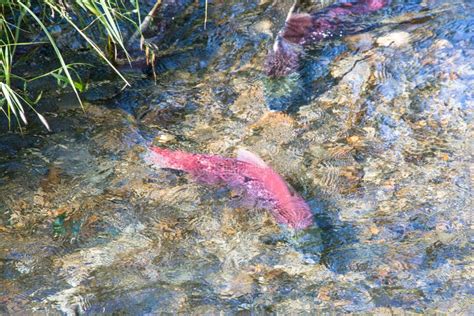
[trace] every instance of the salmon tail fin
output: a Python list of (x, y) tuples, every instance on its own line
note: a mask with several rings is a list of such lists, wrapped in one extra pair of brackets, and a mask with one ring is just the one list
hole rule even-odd
[(166, 148), (155, 147), (151, 146), (150, 149), (147, 160), (151, 163), (158, 167), (163, 168), (167, 168), (189, 172), (198, 167), (196, 163), (197, 158), (196, 155), (182, 151), (165, 149)]
[(150, 151), (146, 154), (145, 159), (148, 163), (155, 165), (156, 167), (163, 168), (174, 168), (171, 157), (173, 152), (167, 149), (162, 148), (158, 147), (150, 147)]

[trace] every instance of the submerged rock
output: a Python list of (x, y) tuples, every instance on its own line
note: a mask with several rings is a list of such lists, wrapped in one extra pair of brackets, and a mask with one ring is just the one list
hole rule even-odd
[(377, 38), (376, 43), (381, 46), (387, 46), (400, 47), (405, 46), (409, 44), (411, 40), (410, 38), (410, 34), (404, 31), (397, 31), (388, 34), (381, 37)]

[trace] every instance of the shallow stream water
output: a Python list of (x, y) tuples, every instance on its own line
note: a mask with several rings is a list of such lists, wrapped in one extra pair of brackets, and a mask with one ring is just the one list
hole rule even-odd
[[(325, 42), (307, 50), (300, 72), (282, 80), (266, 78), (262, 71), (265, 58), (288, 10), (285, 1), (218, 1), (210, 2), (208, 24), (203, 28), (204, 6), (189, 6), (158, 45), (155, 82), (150, 76), (134, 75), (132, 87), (118, 93), (119, 81), (96, 82), (83, 112), (68, 95), (48, 99), (56, 110), (44, 113), (54, 132), (33, 126), (22, 135), (7, 132), (0, 136), (0, 314), (49, 313), (104, 313), (135, 314), (158, 313), (208, 314), (245, 312), (291, 314), (318, 312), (394, 314), (411, 313), (473, 314), (472, 210), (473, 168), (474, 7), (472, 1), (397, 1), (366, 20), (367, 31)], [(269, 213), (239, 205), (239, 194), (223, 187), (203, 186), (181, 172), (157, 169), (145, 162), (147, 147), (152, 144), (168, 148), (233, 157), (238, 148), (245, 148), (259, 155), (291, 184), (309, 203), (316, 223), (312, 228), (297, 233), (278, 225)], [(268, 111), (274, 102), (290, 105), (287, 113)]]

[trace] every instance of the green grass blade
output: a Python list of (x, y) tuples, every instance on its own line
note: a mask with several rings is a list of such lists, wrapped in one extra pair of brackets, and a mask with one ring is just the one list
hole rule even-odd
[(129, 82), (126, 79), (111, 62), (97, 45), (97, 44), (88, 37), (71, 19), (71, 18), (64, 14), (59, 10), (53, 6), (51, 8), (61, 15), (84, 39), (88, 42), (97, 53), (117, 74), (121, 79), (125, 82), (126, 86), (131, 86)]
[(45, 33), (53, 48), (60, 62), (65, 74), (69, 81), (70, 85), (72, 88), (82, 108), (83, 106), (82, 101), (76, 88), (74, 85), (74, 81), (71, 76), (70, 74), (67, 66), (60, 51), (51, 35), (48, 31), (46, 27), (37, 16), (34, 12), (29, 9), (26, 5), (21, 2), (17, 3), (26, 10), (29, 14), (38, 24)]

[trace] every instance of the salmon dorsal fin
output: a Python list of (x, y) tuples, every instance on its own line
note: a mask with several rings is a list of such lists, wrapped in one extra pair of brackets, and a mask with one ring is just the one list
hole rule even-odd
[(239, 149), (237, 152), (237, 160), (238, 160), (263, 168), (269, 168), (269, 167), (260, 157), (253, 153), (247, 150), (243, 149)]

